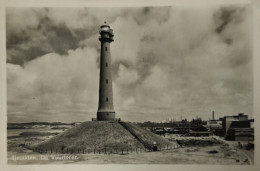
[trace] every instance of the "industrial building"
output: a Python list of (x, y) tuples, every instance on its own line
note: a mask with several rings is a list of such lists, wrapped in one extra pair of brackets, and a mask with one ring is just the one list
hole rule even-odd
[(248, 119), (248, 115), (244, 115), (243, 113), (239, 113), (238, 115), (232, 116), (225, 116), (222, 121), (223, 129), (223, 130), (225, 134), (225, 139), (229, 140), (240, 141), (254, 141), (254, 126), (253, 128), (254, 119)]

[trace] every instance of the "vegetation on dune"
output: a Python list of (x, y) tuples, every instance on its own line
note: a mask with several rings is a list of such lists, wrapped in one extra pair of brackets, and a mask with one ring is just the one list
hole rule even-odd
[(157, 146), (170, 146), (174, 145), (174, 142), (171, 142), (164, 138), (148, 130), (145, 130), (147, 129), (141, 127), (136, 124), (129, 122), (125, 122), (126, 125), (133, 130), (135, 134), (147, 144), (153, 145), (155, 142)]
[(111, 149), (116, 149), (125, 148), (131, 149), (140, 148), (144, 148), (142, 144), (137, 140), (125, 129), (121, 125), (116, 122), (85, 122), (77, 126), (67, 130), (64, 132), (44, 142), (34, 146), (34, 148), (51, 149), (64, 149), (62, 150), (71, 149), (102, 149), (106, 148)]

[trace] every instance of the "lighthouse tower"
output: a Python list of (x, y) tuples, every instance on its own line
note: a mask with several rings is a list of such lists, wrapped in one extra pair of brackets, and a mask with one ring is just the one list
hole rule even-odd
[(97, 120), (100, 121), (108, 121), (115, 120), (115, 113), (113, 105), (113, 91), (112, 86), (111, 65), (110, 44), (110, 43), (114, 41), (113, 36), (114, 38), (113, 30), (105, 23), (100, 28), (100, 34), (99, 41), (101, 42), (100, 61), (100, 72), (99, 93), (99, 102), (97, 114)]

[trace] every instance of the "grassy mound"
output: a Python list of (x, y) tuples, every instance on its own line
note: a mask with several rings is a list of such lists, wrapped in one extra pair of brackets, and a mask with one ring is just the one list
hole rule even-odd
[(156, 142), (156, 145), (159, 146), (172, 146), (176, 144), (176, 143), (168, 141), (168, 140), (152, 132), (141, 127), (136, 124), (128, 122), (125, 122), (126, 125), (144, 142), (147, 144), (152, 145), (153, 145), (154, 142)]
[(137, 140), (123, 127), (117, 122), (95, 121), (97, 122), (85, 122), (77, 126), (67, 130), (60, 134), (39, 144), (31, 147), (34, 149), (46, 149), (50, 150), (51, 149), (55, 151), (55, 149), (65, 151), (68, 149), (105, 149), (103, 148), (112, 149), (118, 149), (122, 148), (127, 149), (144, 148), (144, 146)]

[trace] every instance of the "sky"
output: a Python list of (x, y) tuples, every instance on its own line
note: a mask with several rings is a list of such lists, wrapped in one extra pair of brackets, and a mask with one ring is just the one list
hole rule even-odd
[(113, 80), (114, 102), (116, 117), (129, 121), (160, 121), (170, 118), (178, 120), (186, 118), (190, 120), (197, 117), (204, 119), (209, 119), (213, 110), (215, 111), (215, 118), (243, 113), (253, 117), (252, 18), (252, 10), (250, 5), (244, 4), (236, 5), (210, 5), (155, 7), (75, 8), (10, 7), (6, 8), (7, 90), (7, 108), (8, 122), (57, 121), (64, 122), (87, 121), (96, 117), (98, 102), (99, 68), (100, 43), (98, 39), (100, 26), (106, 21), (114, 31), (115, 41), (111, 43), (112, 73)]

